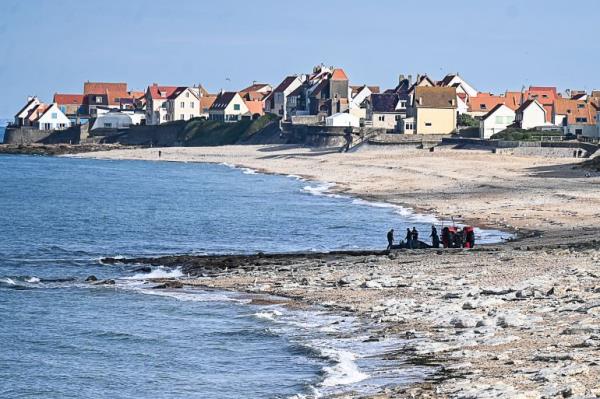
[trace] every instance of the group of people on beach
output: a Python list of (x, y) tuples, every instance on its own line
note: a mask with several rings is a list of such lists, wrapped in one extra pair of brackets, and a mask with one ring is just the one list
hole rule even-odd
[[(432, 225), (430, 236), (432, 245), (425, 244), (419, 241), (419, 233), (416, 227), (406, 229), (405, 241), (400, 241), (400, 248), (415, 249), (426, 247), (436, 248), (440, 248), (440, 244), (445, 248), (473, 248), (475, 244), (475, 236), (473, 227), (467, 226), (461, 229), (456, 227), (443, 227), (441, 241), (436, 227)], [(390, 229), (387, 234), (388, 245), (387, 250), (394, 248), (394, 229)]]

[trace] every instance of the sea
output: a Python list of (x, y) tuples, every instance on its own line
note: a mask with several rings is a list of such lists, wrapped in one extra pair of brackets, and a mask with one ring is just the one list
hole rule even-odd
[[(424, 378), (431, 370), (386, 357), (385, 353), (398, 351), (403, 341), (390, 338), (371, 343), (360, 322), (349, 315), (331, 313), (326, 309), (295, 310), (281, 305), (250, 305), (247, 295), (209, 290), (153, 290), (147, 278), (183, 276), (181, 270), (155, 266), (150, 273), (141, 273), (136, 266), (104, 265), (100, 258), (176, 254), (220, 254), (386, 248), (386, 231), (393, 226), (398, 232), (414, 226), (426, 233), (434, 219), (399, 208), (330, 193), (327, 182), (309, 182), (294, 176), (272, 176), (224, 165), (141, 161), (115, 161), (53, 157), (0, 155), (0, 398), (303, 398), (322, 397), (349, 391), (368, 393), (389, 384), (409, 384)], [(477, 230), (480, 241), (498, 241), (508, 236), (499, 231)], [(84, 281), (88, 275), (115, 280), (115, 285), (93, 285)]]

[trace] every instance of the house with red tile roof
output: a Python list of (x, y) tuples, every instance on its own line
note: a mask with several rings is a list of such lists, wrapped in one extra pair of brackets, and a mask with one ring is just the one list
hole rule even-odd
[(154, 83), (147, 88), (145, 96), (146, 106), (146, 123), (150, 125), (156, 125), (177, 120), (188, 120), (201, 116), (201, 96), (199, 88), (183, 86), (165, 86)]
[(473, 117), (482, 117), (486, 115), (499, 104), (506, 104), (509, 108), (514, 109), (518, 108), (518, 105), (510, 105), (510, 103), (505, 96), (491, 94), (491, 93), (480, 92), (477, 96), (469, 98), (468, 108), (467, 113)]
[(55, 93), (53, 98), (53, 102), (57, 104), (60, 109), (67, 117), (73, 121), (82, 116), (87, 115), (87, 111), (84, 102), (84, 94), (71, 94)]
[(591, 103), (586, 101), (560, 98), (554, 101), (552, 119), (554, 125), (562, 127), (564, 133), (568, 134), (594, 136), (597, 122), (597, 108)]
[(87, 108), (87, 114), (93, 117), (97, 116), (96, 108), (101, 107), (112, 109), (120, 109), (121, 105), (121, 99), (125, 99), (130, 98), (127, 87), (127, 83), (94, 82), (88, 82), (84, 82), (84, 104)]

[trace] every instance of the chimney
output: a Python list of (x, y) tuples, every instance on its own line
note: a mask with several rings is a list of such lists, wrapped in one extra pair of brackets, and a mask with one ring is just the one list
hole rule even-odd
[(400, 74), (399, 77), (399, 84), (403, 82), (402, 81), (405, 79), (405, 75), (404, 74)]
[(416, 79), (416, 83), (419, 83), (420, 81), (421, 75), (419, 74), (417, 74)]
[(422, 97), (419, 97), (418, 100), (418, 104), (421, 105), (422, 105), (423, 101)]
[(412, 85), (412, 76), (410, 73), (408, 76), (408, 81), (409, 85)]

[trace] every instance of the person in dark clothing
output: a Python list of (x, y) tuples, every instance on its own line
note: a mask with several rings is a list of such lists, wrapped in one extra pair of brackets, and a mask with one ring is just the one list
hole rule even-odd
[(438, 235), (437, 230), (435, 226), (432, 226), (431, 234), (430, 236), (432, 240), (432, 247), (435, 248), (439, 248), (440, 244), (440, 239)]
[(158, 152), (158, 158), (161, 158), (162, 152), (160, 149)]
[(406, 248), (408, 249), (412, 249), (412, 233), (410, 229), (411, 228), (407, 228), (406, 237)]
[(448, 227), (444, 227), (442, 230), (442, 244), (444, 248), (448, 248), (450, 245), (450, 232)]
[(418, 236), (419, 234), (415, 227), (413, 227), (412, 232), (412, 248), (418, 248), (419, 246)]
[(387, 234), (388, 245), (387, 250), (393, 249), (392, 248), (394, 240), (394, 229), (391, 229)]
[(475, 244), (475, 235), (473, 229), (469, 229), (466, 235), (466, 243), (468, 243), (468, 248), (473, 248)]

